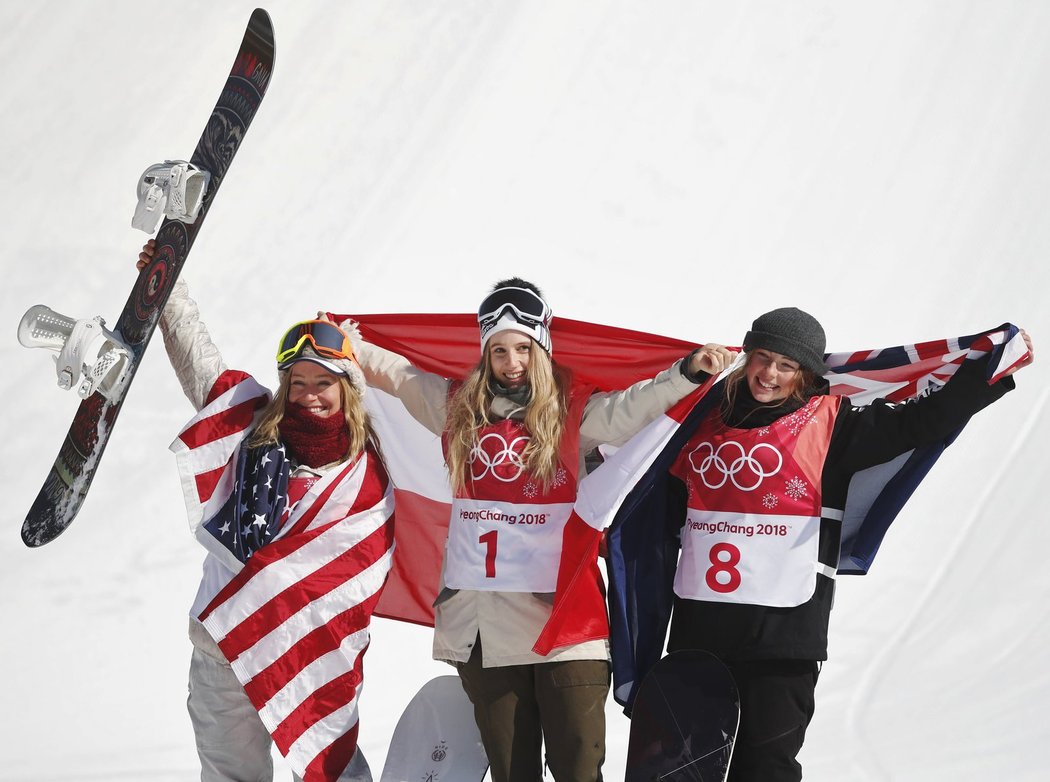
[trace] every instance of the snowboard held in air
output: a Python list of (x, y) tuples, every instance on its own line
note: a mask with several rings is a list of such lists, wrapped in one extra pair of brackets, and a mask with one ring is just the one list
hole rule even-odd
[(728, 771), (740, 716), (739, 697), (732, 675), (716, 657), (707, 652), (696, 650), (676, 651), (660, 660), (644, 678), (634, 701), (631, 722), (625, 782), (723, 782)]
[(273, 67), (275, 50), (272, 24), (266, 11), (254, 10), (227, 80), (189, 161), (169, 161), (146, 171), (140, 184), (140, 204), (132, 224), (151, 233), (163, 215), (168, 215), (157, 234), (154, 258), (141, 272), (112, 331), (98, 318), (75, 321), (40, 305), (28, 310), (18, 330), (23, 345), (49, 348), (58, 353), (58, 381), (61, 388), (77, 388), (82, 401), (56, 459), (22, 526), (22, 540), (31, 548), (48, 543), (64, 531), (74, 519), (83, 502), (131, 382), (165, 304), (204, 219), (266, 91)]
[(455, 675), (443, 675), (428, 681), (411, 700), (398, 722), (390, 743), (380, 782), (481, 782), (488, 769), (488, 762), (475, 721), (472, 706), (462, 687), (459, 677)]

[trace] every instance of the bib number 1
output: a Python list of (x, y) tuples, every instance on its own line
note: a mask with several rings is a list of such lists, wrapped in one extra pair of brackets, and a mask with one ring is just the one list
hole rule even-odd
[(496, 577), (496, 559), (498, 530), (492, 530), (478, 537), (479, 543), (484, 544), (486, 549), (485, 558), (485, 577), (490, 579)]

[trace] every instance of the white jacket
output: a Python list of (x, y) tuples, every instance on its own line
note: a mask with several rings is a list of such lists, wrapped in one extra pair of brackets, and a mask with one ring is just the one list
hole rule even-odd
[[(560, 649), (545, 657), (533, 653), (532, 647), (550, 616), (553, 596), (514, 592), (459, 590), (450, 596), (443, 592), (435, 607), (434, 658), (452, 663), (467, 661), (478, 634), (482, 637), (483, 667), (491, 667), (586, 659), (609, 659), (608, 644), (605, 640), (591, 641)], [(587, 402), (580, 428), (580, 477), (585, 476), (584, 455), (599, 445), (622, 443), (697, 387), (682, 374), (679, 361), (653, 378), (641, 381), (622, 391), (593, 394)], [(368, 343), (359, 344), (358, 357), (368, 384), (399, 398), (411, 415), (432, 432), (440, 436), (445, 427), (450, 380), (417, 368), (402, 356)], [(496, 398), (493, 413), (500, 416), (508, 400)]]

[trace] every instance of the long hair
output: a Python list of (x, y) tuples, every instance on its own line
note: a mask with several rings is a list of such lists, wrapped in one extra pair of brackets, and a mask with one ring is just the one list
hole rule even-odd
[[(349, 434), (350, 445), (343, 461), (357, 458), (370, 442), (377, 453), (381, 453), (379, 439), (373, 427), (360, 395), (344, 375), (335, 375), (341, 391), (341, 409)], [(280, 444), (279, 425), (285, 416), (291, 380), (291, 371), (282, 371), (277, 392), (263, 410), (247, 441), (248, 448)]]
[[(529, 361), (527, 375), (530, 391), (523, 422), (531, 437), (523, 453), (526, 467), (547, 489), (555, 476), (560, 445), (568, 407), (569, 377), (534, 340), (530, 340)], [(451, 397), (446, 427), (447, 445), (447, 464), (453, 491), (459, 491), (466, 486), (470, 455), (479, 440), (479, 429), (491, 424), (490, 409), (494, 396), (491, 389), (492, 373), (487, 353)]]
[[(744, 352), (745, 360), (726, 377), (724, 395), (721, 405), (721, 419), (724, 423), (734, 408), (741, 385), (746, 383), (747, 368), (752, 358), (753, 349)], [(789, 394), (774, 405), (767, 405), (765, 409), (772, 409), (793, 402), (805, 402), (814, 392), (818, 384), (819, 376), (807, 368), (800, 367), (793, 380), (793, 386)]]

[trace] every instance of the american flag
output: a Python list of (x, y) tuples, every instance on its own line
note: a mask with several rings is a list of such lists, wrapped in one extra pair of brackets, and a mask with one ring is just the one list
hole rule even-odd
[(235, 574), (198, 617), (223, 652), (289, 766), (307, 782), (339, 780), (356, 750), (363, 656), (369, 643), (369, 624), (393, 557), (393, 491), (382, 464), (371, 448), (354, 461), (320, 478), (293, 508), (286, 508), (288, 466), (278, 449), (254, 454), (255, 463), (246, 465), (242, 443), (269, 393), (245, 373), (225, 372), (216, 383), (205, 406), (183, 430), (171, 447), (177, 456), (191, 526), (197, 538)]

